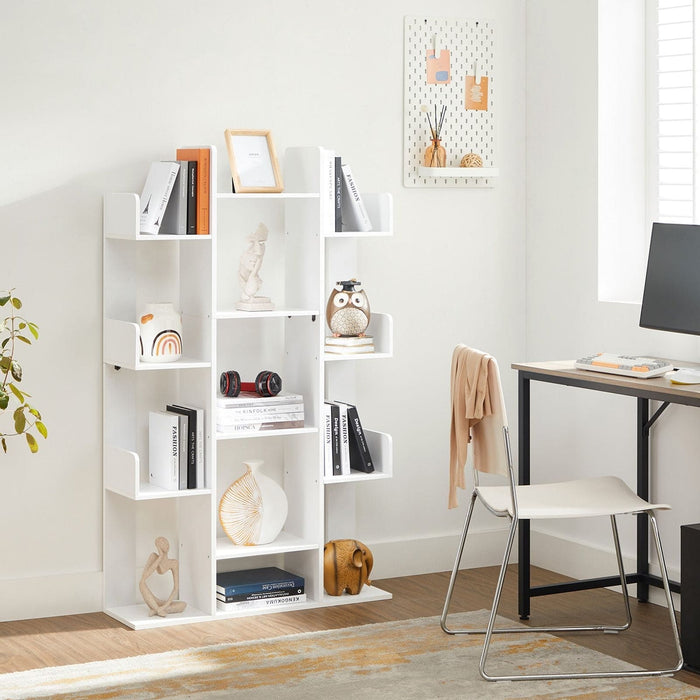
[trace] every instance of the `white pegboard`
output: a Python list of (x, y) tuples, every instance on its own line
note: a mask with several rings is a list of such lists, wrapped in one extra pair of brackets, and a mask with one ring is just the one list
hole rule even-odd
[[(405, 18), (404, 39), (404, 185), (408, 187), (489, 187), (495, 184), (493, 174), (496, 167), (494, 118), (497, 110), (494, 65), (494, 32), (490, 22), (482, 19), (435, 18), (412, 16)], [(481, 156), (484, 167), (490, 169), (488, 177), (422, 177), (417, 170), (430, 143), (430, 129), (425, 111), (421, 111), (421, 105), (427, 105), (432, 116), (434, 107), (447, 106), (440, 140), (446, 151), (446, 167), (459, 167), (463, 155), (472, 152)], [(476, 64), (481, 75), (488, 78), (488, 108), (484, 110), (465, 109), (465, 77), (474, 74)], [(433, 49), (436, 35), (439, 49), (450, 51), (450, 80), (446, 83), (429, 84), (427, 78), (427, 51)]]

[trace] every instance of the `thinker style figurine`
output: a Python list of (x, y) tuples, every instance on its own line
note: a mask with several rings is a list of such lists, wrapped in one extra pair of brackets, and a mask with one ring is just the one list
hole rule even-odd
[(263, 260), (268, 233), (268, 228), (261, 222), (255, 231), (248, 236), (249, 245), (241, 257), (239, 267), (239, 281), (241, 289), (241, 299), (236, 305), (236, 309), (247, 311), (272, 310), (275, 308), (269, 297), (255, 295), (262, 285), (262, 280), (259, 275)]
[[(176, 600), (179, 594), (179, 572), (178, 561), (168, 557), (169, 543), (167, 539), (161, 536), (156, 538), (155, 543), (157, 552), (152, 552), (147, 559), (139, 585), (139, 589), (143, 598), (150, 610), (149, 616), (157, 615), (163, 617), (170, 613), (178, 613), (184, 611), (187, 604), (183, 601)], [(155, 596), (147, 584), (147, 580), (155, 573), (166, 574), (169, 570), (172, 574), (173, 586), (170, 595), (164, 600)]]

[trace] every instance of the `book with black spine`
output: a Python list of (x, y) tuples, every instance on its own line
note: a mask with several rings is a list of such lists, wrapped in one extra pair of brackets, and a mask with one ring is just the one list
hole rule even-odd
[(323, 409), (323, 414), (324, 422), (323, 426), (324, 434), (324, 476), (332, 476), (333, 472), (332, 468), (333, 464), (332, 459), (332, 425), (331, 406), (329, 402), (324, 402)]
[(159, 232), (162, 235), (166, 234), (173, 235), (186, 235), (187, 231), (188, 189), (187, 175), (188, 161), (179, 161), (179, 169), (165, 211)]
[(342, 211), (342, 201), (343, 179), (341, 157), (335, 155), (334, 160), (334, 203), (335, 225), (335, 232), (340, 232), (343, 230)]
[(165, 411), (150, 411), (149, 416), (149, 483), (170, 491), (179, 490), (180, 439), (179, 430), (179, 416)]
[(350, 466), (353, 470), (371, 473), (375, 471), (372, 459), (356, 406), (346, 402), (341, 402), (346, 404), (348, 412), (349, 436)]
[(197, 161), (188, 161), (188, 183), (187, 192), (188, 196), (187, 211), (187, 235), (196, 235), (197, 231), (196, 227), (197, 221)]
[(187, 469), (186, 488), (190, 489), (197, 488), (198, 434), (198, 413), (197, 409), (173, 404), (166, 405), (166, 411), (178, 414), (184, 416), (187, 422), (186, 426), (187, 442)]
[(332, 476), (338, 476), (342, 475), (341, 462), (341, 439), (340, 416), (340, 410), (339, 405), (335, 403), (331, 403), (331, 444), (332, 466)]
[(152, 162), (141, 194), (140, 203), (140, 232), (147, 234), (159, 234), (164, 214), (180, 167), (177, 162), (168, 161)]
[(348, 231), (367, 232), (372, 230), (372, 224), (353, 176), (350, 166), (344, 163), (341, 167), (344, 186), (342, 196), (343, 230)]

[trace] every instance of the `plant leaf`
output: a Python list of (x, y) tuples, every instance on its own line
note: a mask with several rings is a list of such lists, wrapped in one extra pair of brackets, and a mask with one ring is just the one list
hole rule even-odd
[(11, 373), (13, 378), (18, 382), (22, 380), (22, 369), (18, 362), (14, 361), (11, 364)]
[(22, 308), (22, 302), (16, 297), (12, 297), (12, 304), (14, 308), (18, 310)]
[(37, 442), (33, 435), (26, 433), (26, 439), (30, 449), (32, 453), (36, 453), (39, 447)]
[(0, 439), (4, 453), (7, 453), (7, 447), (5, 438), (4, 437)]
[(39, 411), (36, 409), (32, 407), (28, 407), (31, 414), (35, 416), (37, 419), (41, 420), (41, 416)]
[(48, 432), (46, 426), (41, 421), (37, 420), (35, 423), (35, 425), (40, 434), (46, 439), (48, 434)]
[(31, 344), (31, 342), (27, 337), (18, 334), (18, 335), (14, 336), (18, 339), (27, 344)]
[(35, 323), (28, 322), (28, 327), (31, 333), (36, 340), (39, 336), (38, 327)]
[(26, 418), (22, 407), (20, 407), (15, 410), (14, 415), (14, 422), (15, 430), (18, 434), (24, 432), (26, 425)]
[(9, 386), (12, 392), (19, 401), (23, 404), (24, 404), (25, 400), (25, 396), (13, 383), (9, 383)]
[(6, 410), (9, 404), (9, 394), (4, 391), (5, 390), (0, 389), (0, 410)]
[(3, 356), (0, 360), (0, 370), (6, 374), (9, 370), (11, 366), (12, 362), (11, 358), (8, 356)]
[(3, 306), (7, 304), (7, 303), (10, 299), (11, 298), (10, 295), (6, 295), (1, 297), (0, 298), (0, 306)]

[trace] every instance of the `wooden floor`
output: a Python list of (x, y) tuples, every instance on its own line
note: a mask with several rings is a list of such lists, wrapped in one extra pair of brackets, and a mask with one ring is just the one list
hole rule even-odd
[[(292, 633), (337, 628), (376, 622), (440, 615), (449, 578), (448, 572), (375, 581), (378, 586), (393, 593), (393, 600), (309, 610), (138, 631), (128, 629), (104, 614), (99, 613), (0, 623), (0, 673), (195, 647), (206, 645), (264, 638)], [(652, 604), (639, 604), (632, 599), (632, 629), (618, 635), (583, 633), (568, 636), (578, 643), (639, 665), (659, 668), (663, 663), (672, 664), (674, 653), (666, 609)], [(588, 616), (585, 623), (623, 621), (622, 597), (617, 593), (600, 589), (537, 598), (532, 600), (531, 624), (581, 624), (581, 611)], [(490, 608), (498, 568), (489, 567), (466, 572), (458, 583), (453, 599), (452, 612)], [(513, 565), (506, 580), (500, 612), (504, 616), (517, 620), (517, 569)], [(532, 580), (534, 585), (549, 583), (562, 578), (544, 570), (533, 568)], [(700, 675), (682, 671), (674, 677), (700, 688)]]

